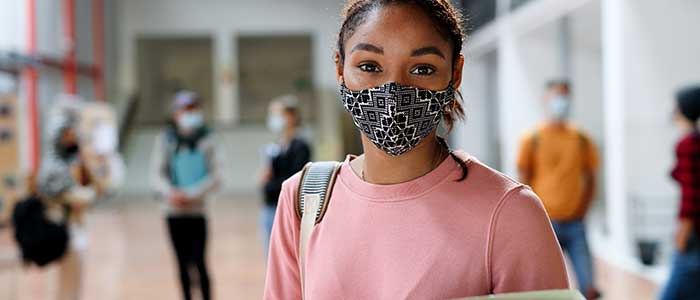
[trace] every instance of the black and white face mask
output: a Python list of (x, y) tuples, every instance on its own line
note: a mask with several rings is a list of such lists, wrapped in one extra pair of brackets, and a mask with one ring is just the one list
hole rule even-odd
[(455, 91), (451, 82), (446, 90), (436, 91), (401, 85), (397, 83), (391, 82), (377, 87), (356, 91), (348, 89), (345, 84), (341, 84), (341, 99), (346, 110), (351, 113), (354, 123), (373, 144), (390, 155), (397, 156), (405, 153), (415, 147), (436, 128), (442, 119), (444, 108), (452, 103)]

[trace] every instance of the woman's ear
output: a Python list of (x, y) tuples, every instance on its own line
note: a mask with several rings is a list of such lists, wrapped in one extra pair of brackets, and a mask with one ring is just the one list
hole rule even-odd
[(340, 85), (344, 82), (343, 75), (343, 64), (341, 58), (341, 56), (339, 52), (335, 52), (334, 60), (336, 65), (336, 78), (339, 85)]
[(464, 61), (464, 56), (460, 53), (458, 58), (457, 59), (454, 63), (453, 70), (452, 80), (454, 88), (457, 89), (459, 88), (461, 84), (463, 71)]

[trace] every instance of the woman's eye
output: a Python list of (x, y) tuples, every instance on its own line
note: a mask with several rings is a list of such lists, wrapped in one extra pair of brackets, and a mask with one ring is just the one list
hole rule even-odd
[(364, 63), (364, 64), (359, 65), (360, 70), (361, 70), (364, 72), (371, 72), (376, 73), (381, 71), (381, 70), (378, 65), (368, 63)]
[(429, 66), (418, 66), (411, 70), (411, 74), (416, 75), (424, 76), (431, 75), (435, 72), (434, 68), (433, 68)]

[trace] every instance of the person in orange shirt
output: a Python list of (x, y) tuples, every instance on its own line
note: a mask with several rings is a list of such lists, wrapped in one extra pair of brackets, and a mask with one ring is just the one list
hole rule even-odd
[(599, 294), (593, 283), (593, 268), (583, 220), (594, 197), (596, 181), (596, 172), (599, 162), (596, 147), (588, 136), (568, 121), (571, 106), (570, 93), (570, 84), (566, 81), (552, 81), (547, 84), (545, 99), (548, 112), (546, 121), (526, 135), (522, 140), (517, 164), (522, 182), (531, 186), (542, 201), (549, 215), (561, 246), (571, 259), (580, 290), (589, 299), (599, 298)]

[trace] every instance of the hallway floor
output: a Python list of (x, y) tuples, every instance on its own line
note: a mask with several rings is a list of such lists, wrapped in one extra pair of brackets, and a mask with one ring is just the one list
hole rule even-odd
[[(164, 222), (156, 202), (146, 197), (123, 198), (125, 200), (112, 200), (92, 210), (89, 215), (90, 247), (86, 257), (85, 299), (115, 300), (120, 299), (179, 299), (179, 293), (173, 255), (169, 247)], [(258, 202), (251, 197), (221, 197), (214, 205), (209, 225), (209, 267), (212, 274), (215, 299), (261, 299), (264, 275), (264, 260), (258, 234)], [(35, 300), (49, 300), (55, 287), (55, 270), (50, 268), (46, 271), (28, 270), (14, 272), (0, 271), (0, 299)], [(655, 299), (656, 287), (649, 282), (603, 263), (599, 261), (597, 279), (606, 299), (623, 300), (629, 299), (642, 300)]]

